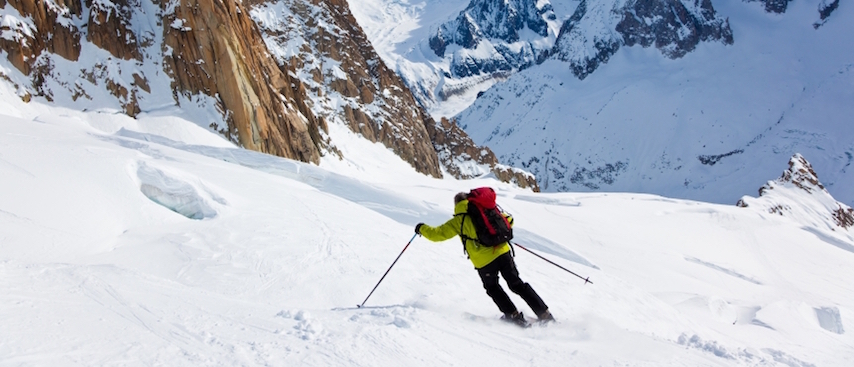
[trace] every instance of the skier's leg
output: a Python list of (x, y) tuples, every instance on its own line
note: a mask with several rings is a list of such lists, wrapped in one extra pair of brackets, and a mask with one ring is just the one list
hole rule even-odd
[(500, 271), (505, 280), (508, 284), (510, 290), (522, 297), (536, 315), (539, 317), (545, 313), (548, 309), (546, 304), (529, 284), (521, 280), (515, 262), (510, 254), (506, 253), (493, 262), (500, 262)]
[(516, 312), (517, 308), (510, 299), (499, 283), (499, 271), (493, 262), (482, 268), (477, 269), (485, 289), (487, 293), (498, 307), (500, 311), (506, 315), (510, 315)]

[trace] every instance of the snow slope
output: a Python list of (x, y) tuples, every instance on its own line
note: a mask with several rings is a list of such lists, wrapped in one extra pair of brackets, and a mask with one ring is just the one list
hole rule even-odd
[[(765, 211), (640, 194), (572, 193), (536, 194), (490, 180), (459, 181), (429, 179), (402, 165), (359, 169), (326, 160), (318, 167), (238, 149), (188, 121), (143, 116), (137, 121), (118, 115), (71, 111), (33, 103), (25, 105), (0, 88), (0, 312), (0, 365), (91, 365), (458, 366), (522, 365), (735, 366), (841, 366), (854, 364), (854, 285), (854, 237), (850, 232), (806, 225)], [(498, 315), (456, 240), (433, 244), (417, 236), (362, 309), (357, 308), (413, 235), (412, 227), (420, 221), (437, 224), (451, 216), (453, 193), (486, 184), (498, 189), (500, 204), (515, 216), (517, 242), (592, 280), (591, 285), (517, 248), (516, 258), (522, 277), (538, 291), (560, 322), (522, 330), (497, 320)], [(366, 143), (361, 154), (382, 159), (393, 153)], [(514, 294), (510, 296), (524, 312), (531, 313)]]

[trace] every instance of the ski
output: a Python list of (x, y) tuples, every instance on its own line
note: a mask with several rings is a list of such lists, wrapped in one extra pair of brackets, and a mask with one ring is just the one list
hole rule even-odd
[(467, 312), (463, 314), (465, 318), (474, 321), (484, 322), (488, 322), (492, 323), (496, 321), (507, 324), (514, 325), (521, 328), (530, 328), (534, 326), (543, 327), (547, 327), (552, 324), (557, 322), (553, 320), (544, 321), (546, 320), (537, 320), (527, 321), (526, 319), (524, 324), (520, 324), (513, 320), (506, 320), (502, 317), (488, 317), (477, 315)]

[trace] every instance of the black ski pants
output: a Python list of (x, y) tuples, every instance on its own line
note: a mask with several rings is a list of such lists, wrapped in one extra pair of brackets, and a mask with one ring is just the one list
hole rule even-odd
[(498, 307), (505, 315), (510, 315), (518, 310), (499, 283), (499, 274), (504, 277), (511, 291), (522, 297), (536, 315), (534, 316), (539, 316), (549, 308), (529, 284), (521, 280), (513, 258), (510, 252), (500, 256), (482, 268), (477, 269), (486, 291)]

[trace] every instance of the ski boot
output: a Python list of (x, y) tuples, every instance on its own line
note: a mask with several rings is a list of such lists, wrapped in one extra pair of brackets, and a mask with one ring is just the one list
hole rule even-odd
[(531, 327), (530, 323), (526, 320), (521, 312), (516, 311), (511, 314), (505, 314), (501, 319), (506, 322), (512, 323), (520, 327), (524, 328)]

